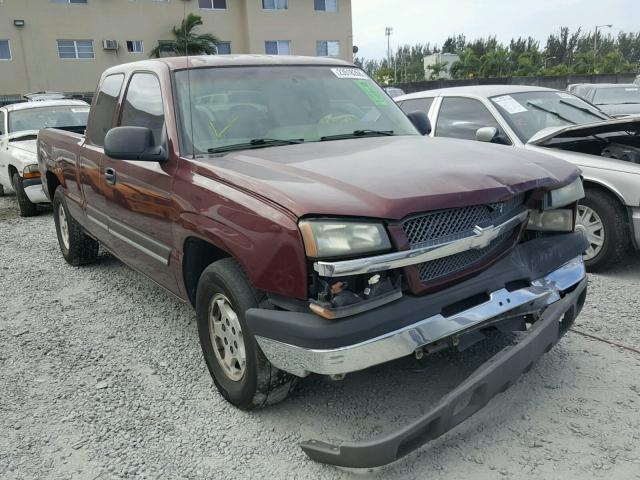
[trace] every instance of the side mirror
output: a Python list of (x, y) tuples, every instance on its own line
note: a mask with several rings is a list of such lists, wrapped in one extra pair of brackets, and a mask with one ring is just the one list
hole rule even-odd
[(152, 130), (146, 127), (128, 126), (123, 127), (115, 127), (108, 131), (104, 140), (104, 153), (112, 159), (151, 161), (161, 162), (167, 160), (168, 156), (164, 148), (156, 144)]
[(419, 111), (414, 111), (406, 115), (420, 133), (422, 135), (428, 135), (431, 131), (431, 126), (430, 121), (426, 113)]
[(477, 141), (491, 143), (495, 141), (499, 136), (499, 132), (497, 128), (493, 127), (484, 127), (477, 129), (475, 136)]

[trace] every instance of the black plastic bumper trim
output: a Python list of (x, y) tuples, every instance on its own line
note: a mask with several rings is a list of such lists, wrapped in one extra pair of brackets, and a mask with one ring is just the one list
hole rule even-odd
[(397, 460), (450, 430), (484, 407), (494, 396), (506, 390), (544, 354), (549, 351), (570, 326), (581, 309), (588, 282), (585, 277), (576, 288), (546, 309), (537, 322), (512, 345), (507, 347), (495, 355), (476, 370), (473, 374), (447, 395), (430, 411), (407, 426), (397, 431), (370, 441), (358, 442), (348, 442), (336, 445), (316, 440), (309, 440), (301, 444), (303, 451), (312, 459), (318, 462), (352, 468), (370, 468), (385, 465)]

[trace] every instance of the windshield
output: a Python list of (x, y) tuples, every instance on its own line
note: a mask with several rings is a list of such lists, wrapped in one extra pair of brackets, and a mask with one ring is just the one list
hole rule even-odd
[(597, 105), (629, 104), (640, 104), (640, 87), (626, 86), (628, 87), (614, 87), (597, 89), (595, 94), (593, 103)]
[(604, 121), (610, 118), (593, 106), (573, 95), (566, 92), (552, 91), (535, 91), (496, 96), (490, 99), (500, 111), (505, 119), (521, 140), (526, 143), (536, 133), (546, 128), (553, 127), (563, 127)]
[[(180, 117), (183, 151), (191, 152), (191, 142), (189, 98), (191, 98), (193, 127), (193, 143), (196, 154), (246, 147), (264, 147), (284, 144), (278, 141), (312, 142), (331, 139), (335, 136), (353, 138), (371, 135), (419, 135), (408, 119), (384, 91), (360, 70), (355, 68), (299, 65), (295, 66), (211, 68), (175, 72), (175, 80)], [(255, 142), (262, 139), (269, 141)]]
[(10, 133), (28, 130), (39, 130), (43, 128), (54, 127), (85, 127), (87, 123), (87, 119), (89, 112), (89, 106), (76, 105), (70, 106), (62, 106), (38, 107), (14, 111), (9, 113), (9, 126), (8, 130)]

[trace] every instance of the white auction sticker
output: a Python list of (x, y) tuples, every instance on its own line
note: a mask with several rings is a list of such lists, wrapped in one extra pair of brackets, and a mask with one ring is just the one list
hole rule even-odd
[(361, 70), (356, 68), (347, 68), (341, 67), (343, 68), (331, 68), (331, 72), (332, 71), (336, 77), (344, 79), (368, 79), (367, 75)]
[(559, 92), (556, 94), (562, 98), (570, 99), (574, 99), (573, 95), (567, 93), (561, 92)]
[(84, 113), (89, 112), (90, 109), (88, 107), (86, 108), (71, 108), (72, 112), (77, 113)]
[(633, 87), (629, 88), (625, 88), (625, 91), (637, 91), (640, 89), (638, 88)]
[(518, 113), (527, 112), (528, 110), (509, 95), (504, 95), (499, 97), (493, 98), (493, 101), (500, 106), (510, 114), (514, 114)]

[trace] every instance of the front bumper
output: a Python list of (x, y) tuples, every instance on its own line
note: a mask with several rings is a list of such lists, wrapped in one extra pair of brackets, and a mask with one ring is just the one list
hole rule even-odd
[(30, 201), (35, 204), (42, 203), (49, 203), (49, 200), (44, 191), (40, 178), (35, 179), (22, 179), (23, 186), (26, 194)]
[(257, 340), (262, 350), (271, 363), (280, 369), (301, 377), (314, 373), (328, 375), (338, 375), (356, 371), (410, 355), (420, 348), (462, 333), (502, 320), (530, 314), (539, 314), (545, 312), (547, 308), (560, 300), (566, 291), (572, 289), (584, 279), (586, 274), (582, 257), (579, 255), (542, 278), (532, 281), (530, 286), (511, 291), (505, 288), (490, 292), (488, 300), (475, 306), (448, 316), (439, 313), (413, 324), (380, 336), (355, 344), (333, 349), (316, 349), (287, 344), (264, 337), (258, 336)]
[(503, 319), (541, 313), (586, 276), (581, 256), (588, 244), (582, 234), (574, 233), (536, 239), (517, 246), (509, 255), (479, 274), (442, 291), (418, 297), (409, 295), (376, 309), (339, 320), (326, 320), (314, 314), (264, 309), (249, 309), (246, 315), (248, 325), (266, 356), (276, 367), (301, 377), (312, 373), (338, 375), (355, 371), (412, 354), (417, 349), (449, 337), (460, 335)]
[(486, 362), (461, 384), (446, 396), (432, 409), (409, 425), (395, 432), (369, 441), (359, 442), (347, 442), (335, 445), (315, 440), (310, 440), (302, 443), (301, 447), (310, 458), (319, 462), (353, 468), (370, 468), (384, 465), (399, 459), (428, 442), (442, 435), (481, 409), (496, 395), (504, 391), (517, 380), (521, 374), (527, 372), (542, 355), (550, 350), (563, 334), (567, 331), (582, 308), (586, 294), (587, 279), (583, 278), (572, 290), (546, 308), (539, 319), (525, 333), (521, 334), (516, 343), (505, 348)]

